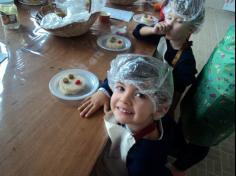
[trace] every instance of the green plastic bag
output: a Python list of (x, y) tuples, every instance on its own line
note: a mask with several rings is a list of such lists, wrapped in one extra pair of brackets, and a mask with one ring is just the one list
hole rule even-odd
[(198, 77), (196, 83), (190, 89), (184, 98), (181, 104), (181, 115), (184, 137), (192, 143), (203, 146), (209, 146), (216, 145), (234, 132), (235, 128), (235, 26), (230, 26), (224, 38), (214, 50), (211, 56)]

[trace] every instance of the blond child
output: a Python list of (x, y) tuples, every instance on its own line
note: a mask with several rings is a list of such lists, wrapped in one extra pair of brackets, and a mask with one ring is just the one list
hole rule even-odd
[(189, 39), (191, 35), (199, 30), (202, 23), (203, 23), (205, 15), (205, 11), (204, 4), (205, 0), (170, 0), (168, 4), (163, 11), (165, 15), (164, 21), (158, 23), (153, 27), (146, 26), (141, 24), (137, 26), (133, 33), (134, 36), (139, 40), (150, 42), (157, 45), (155, 56), (159, 57), (163, 57), (173, 68), (173, 74), (175, 90), (173, 103), (170, 109), (170, 113), (174, 116), (174, 112), (183, 92), (185, 91), (186, 87), (192, 84), (195, 80), (195, 74), (197, 73), (195, 57), (194, 56), (191, 47), (192, 43)]

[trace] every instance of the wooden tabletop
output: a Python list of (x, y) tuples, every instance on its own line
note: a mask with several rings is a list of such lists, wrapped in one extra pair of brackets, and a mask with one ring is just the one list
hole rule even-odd
[[(81, 118), (77, 109), (79, 101), (69, 101), (61, 100), (53, 96), (49, 91), (48, 84), (50, 80), (54, 75), (63, 70), (73, 68), (85, 69), (97, 75), (100, 80), (104, 79), (111, 60), (117, 56), (118, 52), (109, 52), (102, 49), (97, 46), (96, 41), (99, 36), (109, 32), (111, 25), (127, 25), (129, 30), (127, 36), (132, 42), (132, 48), (127, 52), (151, 55), (156, 47), (149, 44), (135, 40), (132, 35), (132, 31), (136, 24), (134, 22), (126, 23), (112, 19), (110, 24), (102, 24), (98, 21), (91, 27), (90, 31), (82, 36), (70, 38), (62, 38), (51, 35), (38, 26), (35, 21), (35, 15), (40, 7), (27, 6), (18, 4), (21, 26), (19, 30), (12, 30), (5, 31), (5, 38), (4, 42), (7, 46), (7, 51), (10, 57), (0, 64), (0, 176), (85, 176), (89, 175), (107, 140), (107, 135), (104, 127), (103, 116), (103, 112), (99, 111), (92, 118), (86, 119)], [(125, 7), (129, 9), (137, 8), (136, 6)], [(2, 43), (1, 50), (4, 50)]]

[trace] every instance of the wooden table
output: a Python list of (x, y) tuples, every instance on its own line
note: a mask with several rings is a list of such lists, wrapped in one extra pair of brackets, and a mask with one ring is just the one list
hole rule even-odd
[[(107, 135), (104, 126), (103, 117), (103, 112), (99, 111), (91, 119), (85, 119), (81, 118), (77, 109), (79, 102), (74, 102), (59, 100), (50, 93), (48, 86), (49, 81), (54, 75), (62, 70), (72, 68), (78, 68), (88, 70), (97, 75), (100, 80), (104, 79), (111, 60), (119, 53), (108, 52), (98, 47), (96, 43), (97, 37), (110, 31), (110, 25), (117, 24), (126, 24), (119, 21), (113, 20), (107, 25), (101, 24), (97, 21), (85, 35), (79, 37), (67, 38), (54, 37), (43, 30), (35, 23), (34, 17), (39, 7), (18, 5), (21, 23), (21, 29), (14, 31), (6, 31), (6, 43), (8, 47), (9, 58), (2, 63), (0, 67), (0, 176), (85, 176), (89, 175), (93, 167), (107, 140)], [(133, 46), (129, 52), (142, 54), (152, 54), (154, 50), (154, 46), (135, 40), (132, 35), (132, 31), (135, 24), (132, 21), (128, 26), (129, 30), (128, 37), (131, 39)], [(133, 8), (133, 5), (127, 9)]]

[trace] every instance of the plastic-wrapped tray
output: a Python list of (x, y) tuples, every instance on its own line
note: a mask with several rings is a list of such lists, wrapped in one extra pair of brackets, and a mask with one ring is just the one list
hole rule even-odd
[[(47, 29), (43, 28), (43, 29), (56, 36), (63, 37), (70, 37), (79, 36), (89, 31), (90, 28), (96, 20), (100, 14), (100, 12), (96, 12), (92, 14), (91, 14), (90, 18), (86, 21), (80, 22), (76, 22), (54, 29)], [(63, 11), (58, 8), (57, 8), (55, 4), (49, 4), (51, 5), (42, 6), (36, 15), (36, 20), (39, 26), (43, 17), (49, 13), (55, 13), (59, 16), (65, 17), (64, 16), (66, 15)], [(91, 9), (91, 6), (89, 6), (89, 13)]]

